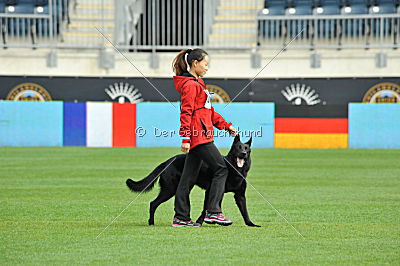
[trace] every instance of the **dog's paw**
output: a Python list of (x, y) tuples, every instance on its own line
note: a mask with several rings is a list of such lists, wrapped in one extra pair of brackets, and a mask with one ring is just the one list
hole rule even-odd
[(204, 221), (203, 219), (199, 219), (195, 222), (201, 224), (202, 225)]
[(251, 222), (246, 224), (246, 225), (250, 227), (262, 227), (260, 226), (255, 224)]

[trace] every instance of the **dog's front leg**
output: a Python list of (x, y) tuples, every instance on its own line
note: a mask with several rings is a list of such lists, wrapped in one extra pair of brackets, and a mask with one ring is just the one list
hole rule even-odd
[(206, 213), (206, 211), (208, 207), (209, 190), (207, 189), (205, 192), (205, 196), (204, 201), (203, 210), (201, 214), (197, 220), (196, 222), (201, 224), (205, 221), (204, 220)]
[(234, 194), (235, 201), (244, 219), (246, 225), (248, 226), (257, 227), (261, 227), (258, 225), (256, 225), (252, 222), (251, 221), (248, 214), (246, 200), (244, 193), (245, 192), (238, 192)]

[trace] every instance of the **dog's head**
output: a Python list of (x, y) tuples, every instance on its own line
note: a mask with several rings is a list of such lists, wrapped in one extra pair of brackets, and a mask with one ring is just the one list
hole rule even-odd
[(252, 137), (245, 143), (241, 142), (239, 134), (236, 136), (229, 152), (229, 154), (235, 161), (237, 165), (237, 167), (242, 168), (246, 162), (250, 160), (251, 147)]

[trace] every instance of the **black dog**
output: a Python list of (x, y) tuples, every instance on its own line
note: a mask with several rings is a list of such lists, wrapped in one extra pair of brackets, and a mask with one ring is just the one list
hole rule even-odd
[[(154, 215), (156, 210), (159, 205), (168, 200), (174, 196), (183, 170), (186, 156), (184, 153), (173, 157), (162, 163), (153, 170), (148, 176), (141, 180), (136, 182), (130, 179), (126, 181), (127, 186), (134, 192), (149, 191), (153, 188), (158, 176), (160, 176), (160, 192), (156, 199), (150, 203), (150, 217), (148, 221), (149, 225), (154, 225)], [(252, 138), (246, 143), (241, 143), (239, 135), (237, 135), (228, 154), (224, 158), (229, 172), (225, 187), (225, 192), (233, 192), (236, 203), (244, 219), (246, 225), (259, 227), (251, 222), (247, 210), (245, 193), (247, 184), (245, 179), (250, 168), (251, 162), (250, 154)], [(206, 190), (204, 202), (204, 207), (201, 215), (197, 220), (198, 223), (203, 223), (207, 206), (209, 189), (211, 182), (211, 178), (213, 174), (205, 162), (203, 162), (197, 179), (195, 184)]]

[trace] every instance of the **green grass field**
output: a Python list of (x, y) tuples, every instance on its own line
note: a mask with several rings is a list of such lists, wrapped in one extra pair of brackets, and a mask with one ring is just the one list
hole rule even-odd
[[(152, 227), (147, 225), (149, 202), (158, 194), (158, 187), (149, 193), (140, 195), (124, 213), (100, 236), (95, 238), (137, 195), (130, 192), (125, 185), (126, 178), (140, 179), (161, 162), (180, 151), (176, 149), (139, 149), (121, 148), (105, 149), (83, 148), (0, 148), (0, 264), (159, 264), (200, 265), (209, 263), (222, 264), (337, 264), (387, 264), (400, 265), (400, 150), (300, 150), (254, 149), (252, 153), (253, 163), (248, 179), (251, 184), (283, 214), (306, 238), (301, 238), (268, 204), (259, 194), (249, 186), (247, 194), (249, 214), (253, 222), (263, 227), (259, 228), (246, 227), (234, 202), (232, 194), (226, 194), (223, 205), (224, 213), (235, 222), (231, 227), (225, 227), (206, 225), (200, 228), (172, 228), (173, 200), (161, 205), (156, 214), (156, 225)], [(197, 218), (202, 208), (203, 192), (196, 187), (191, 194), (192, 218)]]

